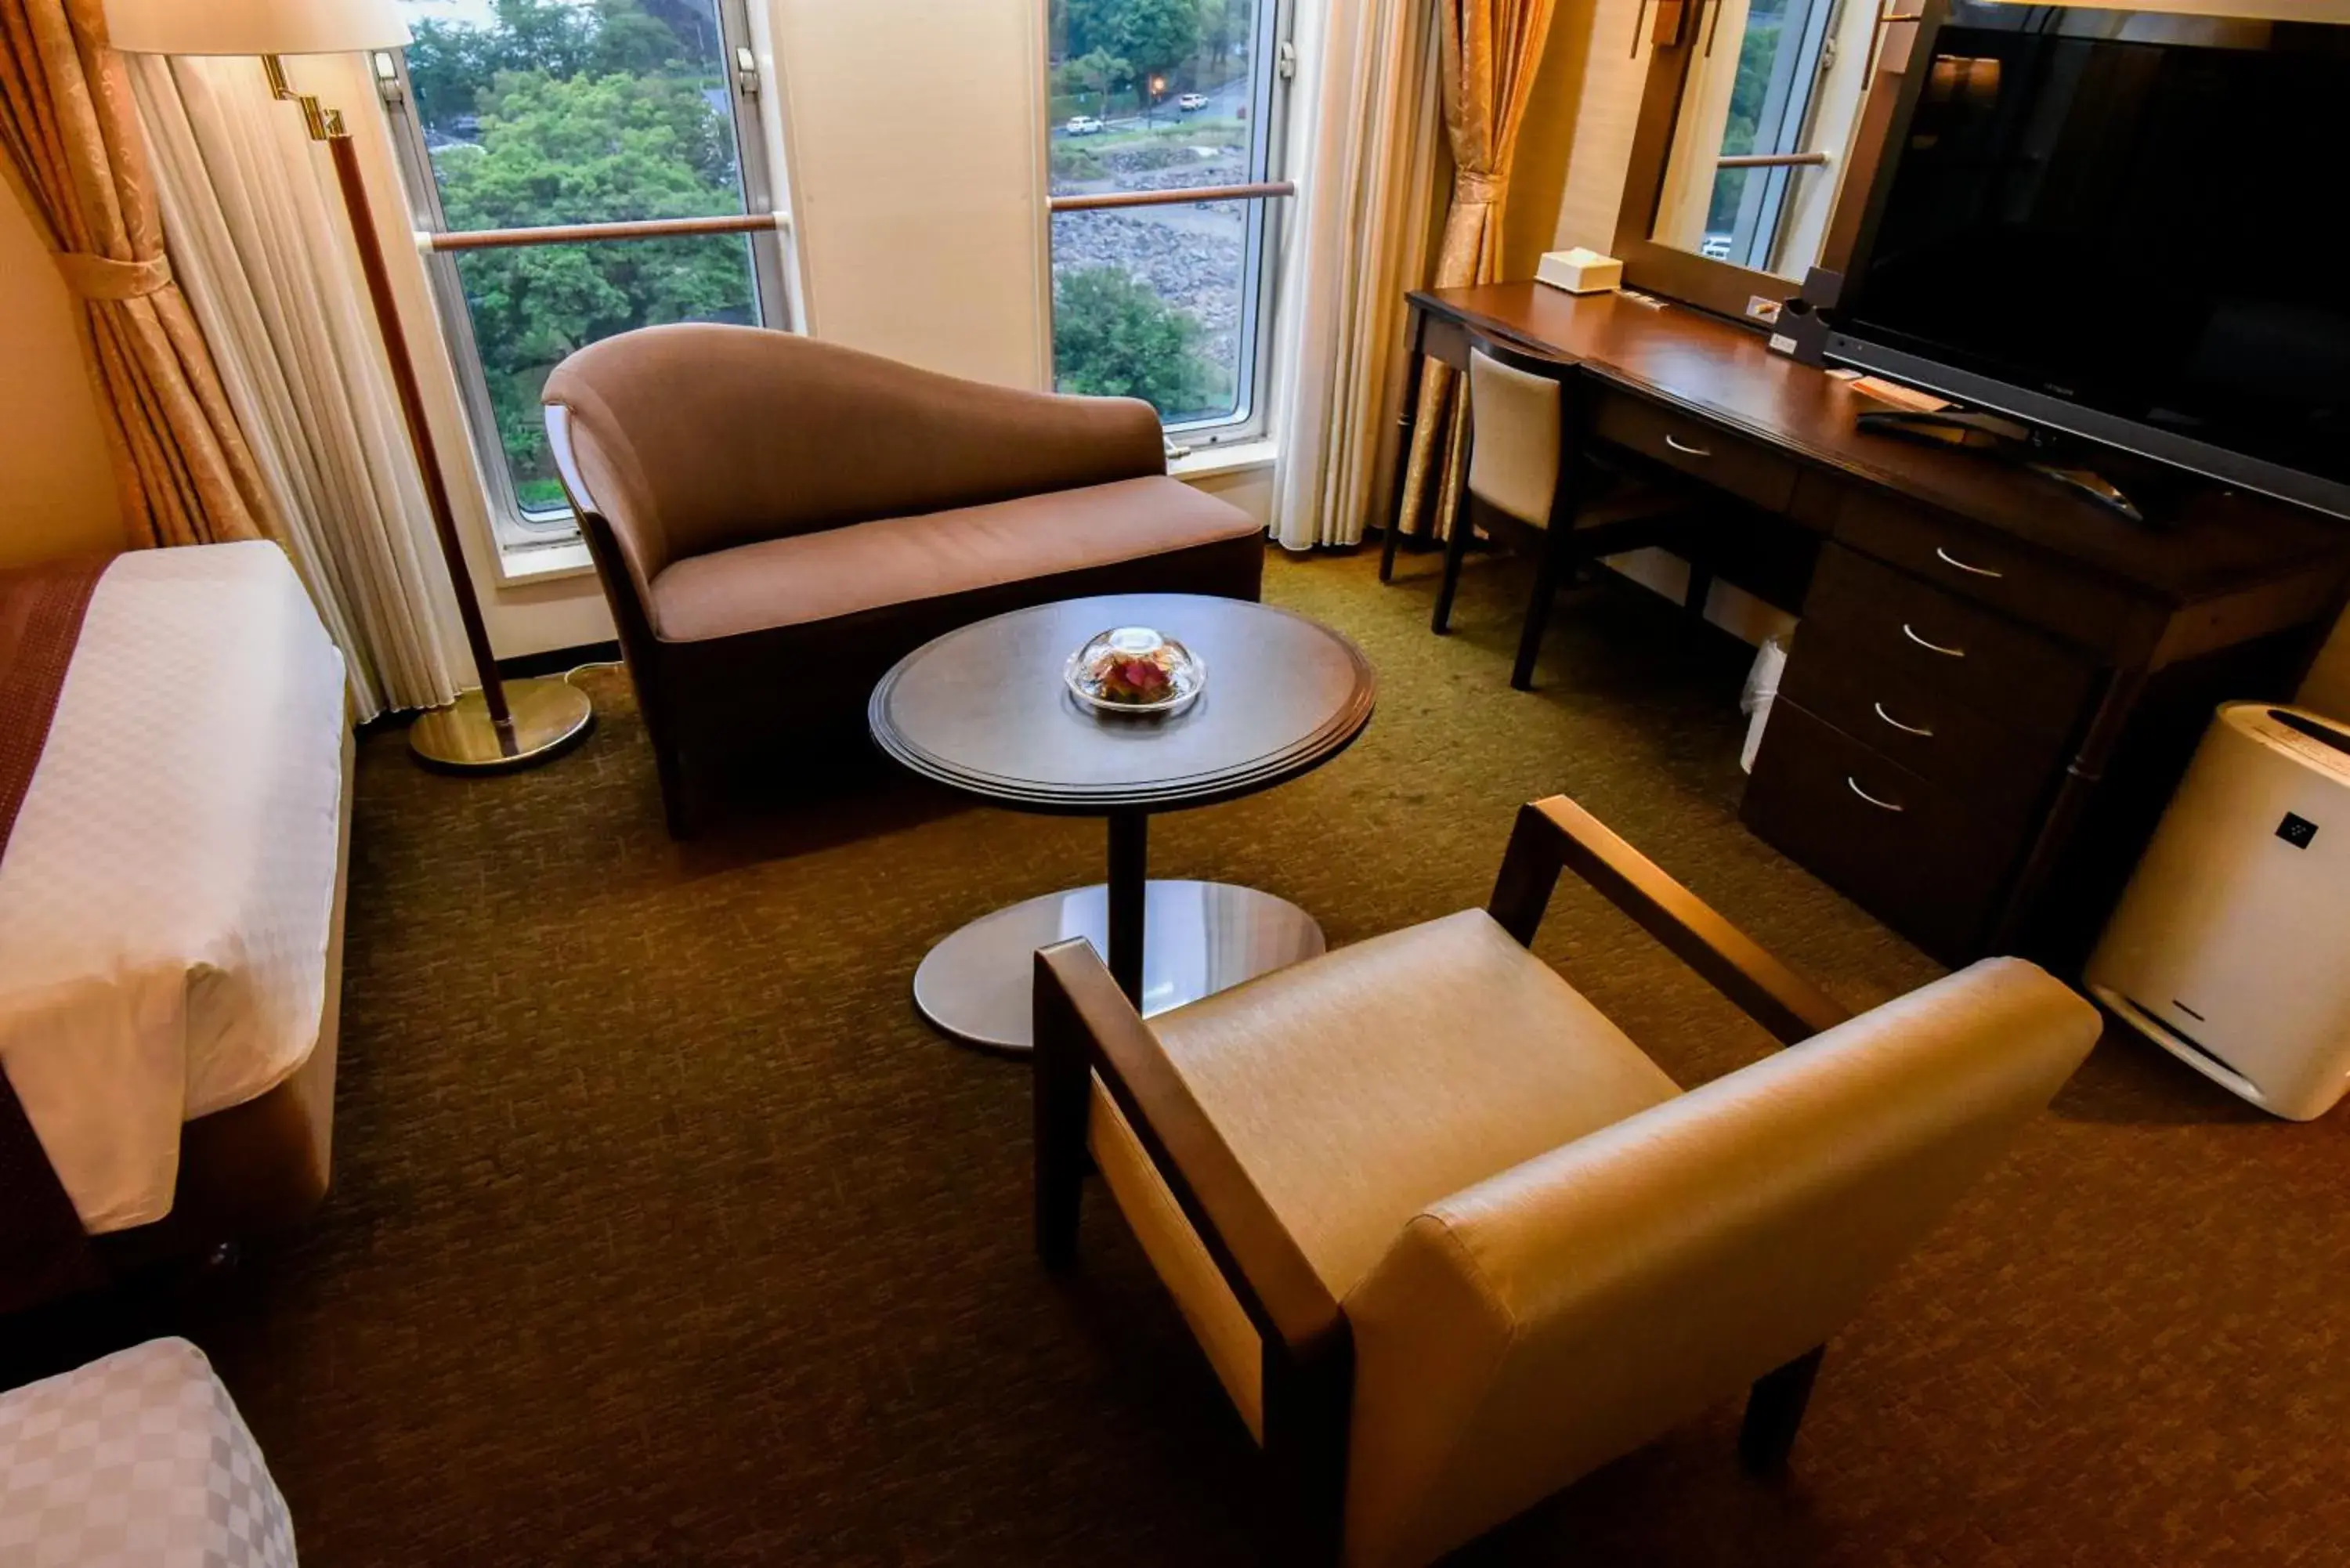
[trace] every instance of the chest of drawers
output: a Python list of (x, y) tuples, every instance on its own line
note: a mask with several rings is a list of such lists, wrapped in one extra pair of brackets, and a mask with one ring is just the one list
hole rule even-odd
[[(2169, 703), (2176, 732), (2139, 748), (2152, 757), (2085, 836), (2082, 815), (2141, 710), (2165, 639), (2189, 638), (2197, 623), (2011, 539), (1856, 488), (1836, 504), (1767, 735), (1742, 807), (1748, 826), (1937, 957), (1956, 965), (1987, 951), (2024, 950), (2068, 961), (2091, 936), (2107, 895), (2083, 885), (2056, 901), (2043, 896), (2050, 878), (2113, 880), (2128, 864), (2126, 845), (2158, 809), (2210, 701), (2234, 693), (2228, 680), (2278, 681), (2292, 649), (2279, 646), (2265, 675), (2256, 661), (2207, 664), (2208, 692), (2189, 674)], [(2103, 856), (2080, 852), (2102, 832), (2111, 843)]]
[(1742, 809), (1748, 826), (1939, 957), (1956, 962), (1984, 945), (2085, 721), (2097, 671), (2088, 655), (1970, 597), (1898, 569), (1839, 541), (1825, 546), (1773, 719)]

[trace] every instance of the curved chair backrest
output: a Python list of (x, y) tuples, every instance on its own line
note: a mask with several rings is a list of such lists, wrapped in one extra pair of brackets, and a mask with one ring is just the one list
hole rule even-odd
[(1487, 1180), (1423, 1212), (1344, 1303), (1357, 1354), (1347, 1497), (1346, 1560), (1352, 1566), (1426, 1563), (1824, 1343), (2050, 1099), (2095, 1044), (2102, 1024), (2095, 1010), (2032, 964), (1992, 959)]
[(1565, 400), (1562, 380), (1566, 366), (1551, 369), (1533, 357), (1506, 354), (1492, 346), (1471, 344), (1469, 369), (1470, 398), (1473, 434), (1468, 483), (1469, 492), (1503, 514), (1536, 527), (1548, 526), (1561, 478)]
[(574, 353), (549, 377), (544, 400), (567, 408), (577, 475), (610, 526), (640, 590), (674, 560), (790, 535), (1164, 472), (1164, 452), (1156, 417), (1139, 418), (1131, 400), (1078, 400), (971, 382), (797, 335), (746, 327), (684, 323), (625, 333)]

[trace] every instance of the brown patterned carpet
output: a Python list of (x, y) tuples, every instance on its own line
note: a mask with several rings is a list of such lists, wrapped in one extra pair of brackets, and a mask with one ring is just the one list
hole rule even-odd
[[(363, 749), (334, 1196), (306, 1237), (182, 1294), (16, 1326), (9, 1360), (17, 1376), (156, 1331), (187, 1332), (211, 1353), (272, 1458), (309, 1565), (1255, 1563), (1264, 1501), (1246, 1436), (1104, 1203), (1090, 1206), (1081, 1272), (1050, 1282), (1027, 1251), (1026, 1085), (1020, 1067), (944, 1045), (911, 1012), (908, 978), (933, 939), (1000, 904), (1099, 876), (1099, 826), (968, 808), (879, 770), (686, 851), (661, 835), (650, 762), (619, 674), (589, 675), (604, 722), (581, 753), (504, 782), (457, 782), (416, 771), (395, 734)], [(2350, 1117), (2296, 1127), (2260, 1117), (2141, 1044), (2110, 1039), (1997, 1175), (1833, 1347), (1790, 1480), (1763, 1487), (1734, 1464), (1734, 1407), (1603, 1471), (1464, 1558), (1489, 1563), (2338, 1564), (2350, 1550)], [(1265, 796), (1159, 823), (1156, 869), (1258, 885), (1303, 903), (1341, 942), (1482, 901), (1516, 803), (1565, 789), (1844, 1001), (1862, 1006), (1932, 977), (1933, 966), (1742, 831), (1735, 818), (1742, 650), (1726, 641), (1685, 654), (1661, 602), (1616, 590), (1563, 610), (1536, 695), (1505, 686), (1523, 575), (1506, 561), (1473, 566), (1454, 639), (1426, 634), (1431, 563), (1385, 590), (1361, 556), (1274, 564), (1269, 597), (1351, 631), (1381, 670), (1384, 701), (1366, 741), (1327, 769)], [(1542, 949), (1685, 1084), (1762, 1054), (1761, 1033), (1579, 889), (1555, 904)]]

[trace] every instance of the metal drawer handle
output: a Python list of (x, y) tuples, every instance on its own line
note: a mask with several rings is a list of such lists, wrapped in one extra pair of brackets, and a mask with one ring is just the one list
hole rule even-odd
[(1873, 704), (1877, 716), (1886, 724), (1907, 734), (1926, 739), (1932, 739), (1936, 733), (1932, 728), (1914, 726), (1901, 722), (1889, 714), (1881, 701)]
[(1963, 649), (1943, 645), (1934, 642), (1917, 633), (1911, 625), (1906, 622), (1902, 626), (1903, 634), (1915, 644), (1939, 655), (1955, 659), (1962, 659), (1967, 656)]
[(1667, 445), (1673, 451), (1697, 458), (1709, 459), (1713, 455), (1709, 449), (1684, 443), (1669, 432), (1664, 437)]
[(1938, 545), (1935, 550), (1936, 556), (1945, 564), (1964, 573), (1990, 579), (2002, 579), (2006, 575), (2002, 571), (1979, 566), (1960, 559), (1950, 554), (1946, 548)]
[(1879, 809), (1891, 813), (1899, 814), (1907, 811), (1905, 805), (1879, 798), (1862, 787), (1856, 779), (1848, 775), (1847, 784), (1852, 792), (1865, 802)]

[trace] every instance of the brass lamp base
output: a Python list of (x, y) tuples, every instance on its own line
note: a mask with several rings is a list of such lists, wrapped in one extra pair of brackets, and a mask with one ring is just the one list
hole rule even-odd
[(593, 726), (594, 711), (588, 694), (560, 678), (510, 680), (504, 686), (513, 722), (503, 732), (493, 722), (480, 690), (465, 691), (454, 704), (421, 714), (410, 728), (411, 749), (419, 762), (432, 768), (461, 773), (490, 773), (520, 770), (549, 761), (582, 740)]

